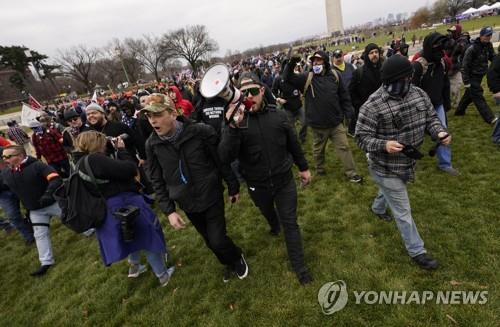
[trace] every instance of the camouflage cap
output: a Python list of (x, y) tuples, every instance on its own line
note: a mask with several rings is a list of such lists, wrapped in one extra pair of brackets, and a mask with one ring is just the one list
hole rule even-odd
[(149, 95), (145, 101), (145, 107), (140, 111), (143, 112), (161, 112), (166, 110), (169, 111), (175, 111), (175, 107), (171, 99), (167, 96), (163, 94), (159, 93), (154, 93), (150, 95)]

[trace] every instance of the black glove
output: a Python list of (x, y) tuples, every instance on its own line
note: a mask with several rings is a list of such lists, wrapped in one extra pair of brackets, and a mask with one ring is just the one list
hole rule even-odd
[(295, 55), (290, 58), (289, 64), (293, 67), (298, 63), (301, 61), (301, 57), (297, 55)]
[(52, 205), (55, 201), (55, 200), (51, 194), (45, 194), (39, 199), (39, 203), (42, 208), (48, 207), (48, 206)]

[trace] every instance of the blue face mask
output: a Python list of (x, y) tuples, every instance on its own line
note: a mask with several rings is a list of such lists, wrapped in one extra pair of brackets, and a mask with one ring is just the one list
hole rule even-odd
[(323, 65), (313, 65), (312, 69), (315, 75), (316, 74), (321, 74), (321, 73), (323, 70)]

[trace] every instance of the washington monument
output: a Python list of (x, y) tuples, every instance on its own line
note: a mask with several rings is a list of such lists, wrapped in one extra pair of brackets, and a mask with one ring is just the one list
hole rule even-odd
[(343, 34), (344, 32), (342, 13), (341, 6), (341, 0), (325, 0), (328, 32), (331, 36), (332, 33), (339, 32)]

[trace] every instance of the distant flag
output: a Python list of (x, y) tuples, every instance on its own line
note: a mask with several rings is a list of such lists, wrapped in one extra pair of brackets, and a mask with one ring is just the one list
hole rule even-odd
[(21, 125), (24, 126), (31, 127), (37, 124), (38, 122), (36, 118), (40, 116), (40, 111), (34, 109), (29, 105), (25, 103), (22, 103), (21, 120)]
[(98, 102), (98, 100), (96, 91), (94, 91), (94, 93), (91, 99), (91, 102), (96, 103)]
[(30, 94), (29, 93), (28, 103), (31, 108), (35, 110), (40, 110), (42, 109), (42, 105)]

